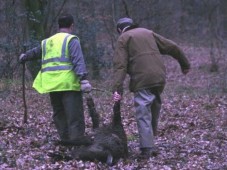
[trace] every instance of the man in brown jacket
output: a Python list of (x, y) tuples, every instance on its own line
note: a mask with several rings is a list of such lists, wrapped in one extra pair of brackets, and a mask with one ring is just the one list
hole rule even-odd
[(166, 75), (165, 66), (162, 58), (162, 54), (171, 56), (176, 59), (179, 63), (183, 74), (187, 74), (190, 68), (190, 64), (182, 50), (178, 46), (176, 43), (157, 34), (150, 30), (144, 28), (140, 28), (135, 24), (131, 18), (120, 18), (117, 24), (117, 30), (120, 34), (119, 38), (118, 38), (113, 60), (114, 66), (113, 100), (116, 101), (121, 100), (123, 91), (123, 83), (127, 73), (130, 77), (130, 82), (129, 86), (130, 91), (134, 93), (134, 103), (136, 111), (135, 116), (137, 121), (139, 136), (141, 155), (142, 158), (146, 158), (157, 155), (157, 149), (154, 144), (154, 136), (157, 135), (157, 130), (159, 115), (161, 107), (161, 98), (160, 96), (164, 88), (166, 81)]

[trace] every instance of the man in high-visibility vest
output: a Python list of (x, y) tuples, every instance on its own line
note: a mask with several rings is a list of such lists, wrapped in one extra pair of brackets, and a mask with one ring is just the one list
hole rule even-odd
[(26, 52), (20, 55), (19, 59), (20, 63), (31, 60), (36, 59), (41, 59), (41, 69), (36, 77), (34, 81), (33, 86), (39, 93), (49, 93), (52, 107), (53, 109), (53, 119), (60, 137), (61, 141), (73, 141), (83, 136), (85, 131), (85, 127), (83, 103), (82, 92), (90, 92), (92, 87), (87, 79), (87, 71), (83, 55), (78, 37), (72, 34), (74, 26), (74, 20), (72, 15), (68, 14), (65, 14), (58, 18), (59, 32), (52, 36), (42, 41), (41, 45)]

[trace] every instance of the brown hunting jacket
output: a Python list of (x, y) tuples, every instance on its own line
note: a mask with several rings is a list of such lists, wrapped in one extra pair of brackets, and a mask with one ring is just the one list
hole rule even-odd
[(176, 43), (157, 34), (150, 30), (143, 28), (134, 28), (122, 33), (118, 39), (114, 54), (113, 65), (114, 76), (113, 91), (123, 92), (123, 83), (127, 73), (129, 74), (130, 78), (130, 82), (129, 87), (130, 91), (134, 92), (139, 90), (144, 89), (160, 86), (165, 86), (166, 80), (166, 73), (165, 66), (163, 61), (162, 54), (166, 55), (170, 55), (178, 61), (180, 65), (182, 70), (186, 70), (190, 68), (190, 64), (182, 50), (178, 46)]

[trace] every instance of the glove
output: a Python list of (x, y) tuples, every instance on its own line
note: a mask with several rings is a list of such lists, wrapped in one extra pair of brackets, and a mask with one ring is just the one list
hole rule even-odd
[(88, 93), (92, 90), (92, 87), (88, 80), (83, 80), (79, 83), (81, 83), (81, 91)]
[(122, 97), (121, 96), (118, 92), (115, 91), (113, 95), (113, 101), (115, 102), (120, 101)]
[(25, 58), (26, 56), (23, 52), (19, 57), (19, 61), (21, 64), (25, 63)]

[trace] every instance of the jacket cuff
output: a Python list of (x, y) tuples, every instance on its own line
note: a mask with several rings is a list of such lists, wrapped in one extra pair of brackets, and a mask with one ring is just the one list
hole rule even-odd
[(87, 79), (87, 75), (79, 75), (80, 82), (81, 81), (86, 80)]

